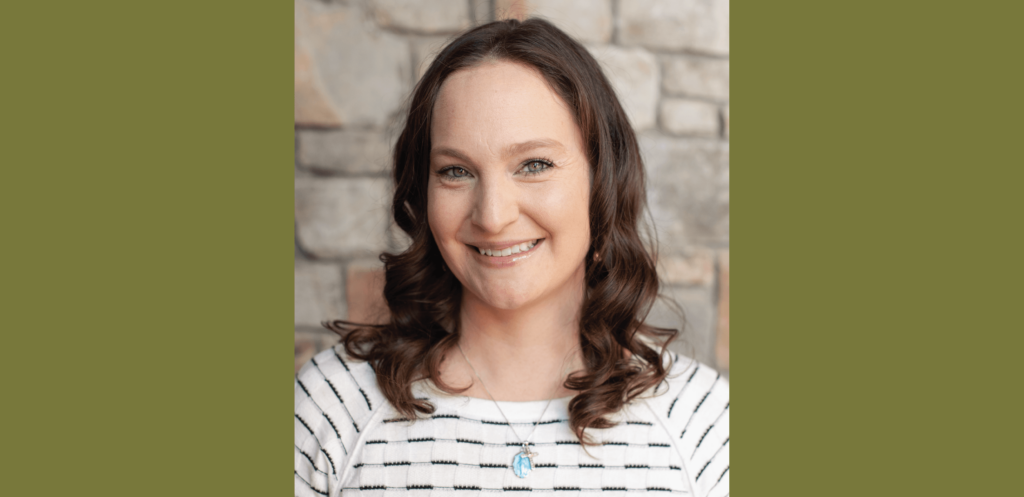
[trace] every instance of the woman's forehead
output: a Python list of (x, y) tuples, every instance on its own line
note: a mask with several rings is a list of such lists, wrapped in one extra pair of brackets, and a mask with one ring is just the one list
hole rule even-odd
[(448, 77), (442, 86), (433, 113), (431, 129), (433, 149), (448, 148), (484, 147), (495, 153), (504, 152), (515, 144), (546, 140), (560, 143), (566, 146), (581, 148), (579, 131), (569, 107), (550, 86), (538, 70), (527, 65), (505, 61), (492, 61), (457, 71)]

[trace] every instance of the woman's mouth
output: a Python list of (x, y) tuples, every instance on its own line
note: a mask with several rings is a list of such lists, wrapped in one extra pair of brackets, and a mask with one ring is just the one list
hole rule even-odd
[(528, 252), (534, 248), (537, 244), (543, 240), (542, 238), (503, 248), (504, 249), (488, 249), (472, 246), (475, 249), (482, 255), (489, 257), (504, 257)]

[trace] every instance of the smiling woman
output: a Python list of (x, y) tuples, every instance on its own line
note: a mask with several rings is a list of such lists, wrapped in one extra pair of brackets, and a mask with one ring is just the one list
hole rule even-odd
[(415, 88), (404, 129), (395, 146), (393, 217), (413, 242), (403, 253), (383, 254), (390, 321), (380, 326), (337, 321), (326, 325), (343, 336), (343, 345), (317, 355), (296, 376), (296, 495), (428, 490), (441, 494), (468, 490), (595, 491), (657, 491), (716, 497), (728, 495), (728, 384), (712, 369), (666, 351), (677, 331), (651, 327), (644, 322), (659, 290), (653, 251), (643, 245), (639, 227), (645, 201), (644, 167), (628, 119), (597, 63), (583, 47), (547, 22), (535, 19), (492, 22), (461, 35), (441, 52)]

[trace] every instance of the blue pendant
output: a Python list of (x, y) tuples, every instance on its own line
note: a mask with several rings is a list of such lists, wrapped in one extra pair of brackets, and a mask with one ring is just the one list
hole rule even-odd
[(524, 445), (523, 449), (519, 453), (515, 455), (513, 462), (513, 472), (520, 478), (526, 478), (532, 470), (532, 458), (538, 454), (536, 453), (531, 453), (528, 445)]

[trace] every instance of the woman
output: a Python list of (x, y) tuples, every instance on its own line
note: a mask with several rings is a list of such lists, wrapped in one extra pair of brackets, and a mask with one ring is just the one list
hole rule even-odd
[(457, 38), (440, 53), (415, 89), (405, 126), (394, 150), (394, 220), (413, 242), (402, 254), (384, 254), (389, 321), (379, 327), (337, 321), (327, 326), (343, 334), (343, 344), (319, 354), (296, 375), (296, 495), (415, 493), (446, 495), (508, 490), (587, 493), (655, 491), (717, 497), (728, 495), (728, 384), (712, 370), (689, 359), (669, 356), (665, 348), (676, 332), (642, 324), (659, 288), (652, 254), (643, 246), (638, 228), (645, 197), (644, 175), (635, 135), (610, 85), (587, 50), (547, 22), (504, 20), (478, 27)]

